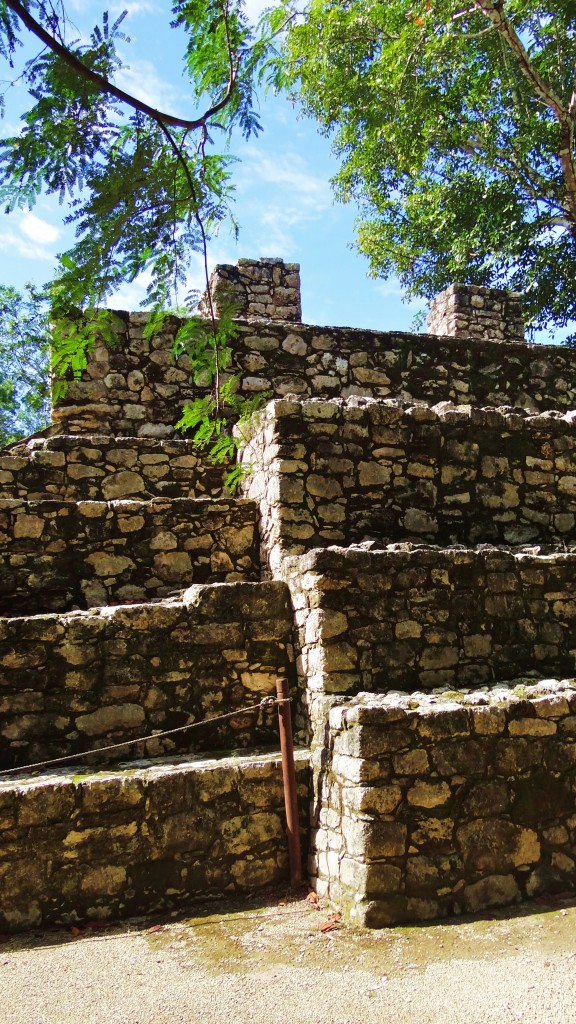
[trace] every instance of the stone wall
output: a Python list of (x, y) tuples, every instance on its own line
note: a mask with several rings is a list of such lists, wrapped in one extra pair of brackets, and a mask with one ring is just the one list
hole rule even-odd
[(34, 439), (11, 448), (9, 452), (0, 453), (0, 496), (34, 499), (103, 500), (132, 497), (143, 499), (157, 496), (172, 497), (222, 497), (225, 492), (226, 467), (211, 465), (191, 442), (183, 439), (160, 440), (134, 437), (115, 438), (108, 435), (84, 435), (79, 437), (62, 436)]
[(156, 498), (149, 501), (67, 502), (60, 500), (26, 502), (20, 499), (0, 499), (0, 555), (3, 565), (0, 581), (0, 615), (32, 614), (163, 597), (190, 584), (238, 579), (257, 579), (258, 571), (256, 508), (251, 501), (227, 499), (178, 499)]
[(210, 278), (211, 304), (206, 292), (202, 297), (198, 306), (198, 314), (208, 317), (213, 313), (218, 316), (222, 308), (232, 305), (235, 316), (252, 317), (301, 322), (302, 317), (301, 306), (299, 264), (285, 264), (281, 259), (265, 258), (260, 260), (240, 259), (236, 265), (218, 264)]
[(386, 542), (413, 537), (443, 544), (484, 542), (514, 544), (559, 539), (568, 542), (575, 538), (576, 512), (576, 414), (531, 416), (520, 411), (410, 406), (395, 400), (350, 399), (346, 401), (275, 401), (260, 416), (241, 458), (254, 470), (243, 482), (243, 492), (260, 504), (261, 536), (273, 569), (279, 568), (285, 554), (299, 554), (313, 546), (353, 543), (372, 537)]
[(311, 841), (311, 869), (319, 893), (341, 904), (356, 921), (376, 927), (480, 910), (548, 892), (572, 890), (576, 882), (576, 682), (553, 681), (534, 687), (528, 681), (510, 691), (503, 687), (472, 694), (364, 696), (330, 712), (328, 749), (319, 785), (319, 810)]
[(303, 556), (287, 559), (285, 570), (295, 611), (301, 671), (310, 693), (356, 693), (360, 691), (385, 691), (397, 687), (408, 690), (474, 686), (531, 673), (573, 675), (576, 655), (576, 602), (574, 598), (575, 553), (518, 553), (499, 548), (450, 549), (398, 544), (382, 550), (358, 547), (316, 549)]
[[(59, 925), (181, 908), (195, 898), (245, 893), (286, 880), (287, 870), (281, 767), (278, 756), (255, 755), (202, 762), (200, 758), (149, 765), (130, 763), (125, 771), (69, 774), (60, 771), (24, 782), (0, 782), (0, 930), (15, 931), (42, 925)], [(308, 776), (306, 752), (296, 754), (301, 807), (305, 805)]]
[[(348, 397), (352, 395), (421, 400), (431, 404), (449, 400), (457, 404), (514, 405), (537, 411), (552, 409), (566, 410), (576, 407), (576, 350), (552, 346), (532, 348), (522, 344), (501, 344), (496, 351), (489, 345), (474, 345), (461, 339), (290, 324), (264, 320), (239, 321), (231, 370), (240, 376), (240, 393), (248, 397), (264, 392), (273, 397)], [(172, 350), (177, 321), (168, 324), (152, 342), (142, 337), (147, 314), (119, 314), (122, 327), (114, 351), (98, 343), (82, 380), (70, 384), (67, 394), (53, 412), (54, 428), (60, 433), (105, 433), (116, 435), (171, 437), (182, 405), (205, 392), (193, 385), (190, 363), (185, 355), (174, 362)]]
[[(22, 618), (0, 619), (0, 769), (77, 753), (206, 719), (258, 703), (265, 696), (275, 695), (276, 676), (293, 676), (292, 619), (288, 589), (280, 582), (195, 586), (186, 591), (181, 601)], [(163, 739), (97, 756), (96, 762), (125, 760), (129, 756), (152, 756), (176, 751), (221, 749), (278, 743), (277, 713), (275, 707)]]
[(432, 300), (427, 320), (428, 329), (431, 334), (446, 335), (467, 339), (473, 343), (486, 341), (495, 342), (520, 342), (524, 340), (524, 328), (521, 295), (506, 290), (470, 285), (453, 284)]

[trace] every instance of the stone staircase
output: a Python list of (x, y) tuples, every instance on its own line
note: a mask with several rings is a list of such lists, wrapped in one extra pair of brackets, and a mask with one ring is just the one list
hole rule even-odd
[(571, 412), (528, 413), (514, 407), (477, 409), (443, 402), (435, 406), (377, 398), (319, 401), (288, 397), (270, 404), (243, 455), (260, 469), (248, 480), (246, 492), (260, 504), (262, 537), (274, 575), (290, 584), (297, 634), (296, 645), (312, 733), (314, 804), (309, 871), (316, 889), (365, 925), (384, 926), (476, 910), (575, 886), (576, 827), (574, 769), (576, 762), (576, 601), (574, 417)]
[(381, 926), (482, 909), (550, 891), (575, 887), (576, 827), (574, 769), (576, 762), (576, 601), (574, 414), (561, 411), (530, 414), (520, 409), (418, 404), (376, 398), (318, 401), (288, 397), (270, 404), (243, 455), (260, 469), (248, 480), (247, 493), (260, 504), (262, 537), (274, 575), (289, 582), (295, 614), (298, 657), (312, 730), (314, 805), (309, 872), (318, 891), (366, 925)]
[[(16, 445), (0, 457), (0, 773), (0, 834), (0, 928), (10, 930), (177, 907), (195, 897), (249, 891), (285, 878), (287, 861), (276, 707), (261, 706), (262, 699), (274, 694), (277, 676), (293, 677), (292, 616), (286, 584), (260, 580), (256, 505), (249, 499), (231, 497), (224, 486), (225, 470), (205, 464), (187, 440), (57, 434)], [(296, 754), (302, 809), (306, 807), (308, 756), (304, 749)], [(9, 774), (16, 767), (41, 763), (38, 769)], [(224, 719), (220, 717), (250, 706), (251, 712)], [(206, 723), (200, 729), (170, 732), (195, 723)], [(67, 762), (42, 768), (42, 763), (54, 759)]]
[[(276, 261), (240, 261), (238, 268), (217, 268), (213, 288), (241, 305), (234, 357), (240, 392), (272, 394), (240, 456), (253, 470), (243, 481), (241, 499), (226, 494), (221, 471), (206, 465), (189, 443), (172, 436), (176, 407), (197, 393), (184, 358), (172, 362), (170, 329), (152, 342), (144, 337), (142, 314), (120, 315), (120, 342), (112, 352), (98, 345), (86, 373), (54, 412), (54, 427), (0, 456), (0, 600), (0, 767), (10, 768), (94, 749), (88, 762), (0, 780), (0, 928), (11, 929), (176, 907), (197, 896), (252, 890), (286, 876), (286, 859), (275, 715), (264, 707), (195, 731), (154, 738), (158, 733), (253, 705), (273, 692), (276, 675), (299, 676), (294, 705), (300, 736), (310, 742), (298, 755), (303, 835), (310, 810), (309, 878), (318, 891), (363, 924), (378, 926), (480, 909), (575, 885), (576, 645), (576, 352), (527, 346), (521, 339), (517, 299), (493, 290), (457, 287), (439, 297), (432, 314), (437, 338), (302, 325), (295, 267)], [(129, 751), (103, 750), (136, 739)]]

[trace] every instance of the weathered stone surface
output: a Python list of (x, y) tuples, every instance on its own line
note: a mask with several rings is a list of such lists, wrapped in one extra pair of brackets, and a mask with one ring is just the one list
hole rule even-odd
[(0, 496), (35, 500), (55, 498), (78, 501), (122, 499), (131, 496), (148, 498), (156, 496), (183, 497), (223, 497), (228, 466), (212, 466), (190, 441), (179, 439), (161, 439), (129, 437), (116, 438), (103, 434), (89, 434), (81, 436), (58, 436), (32, 439), (17, 446), (18, 456), (5, 457), (6, 471), (0, 478)]
[[(167, 596), (176, 586), (230, 579), (256, 579), (259, 570), (256, 546), (256, 509), (250, 501), (229, 499), (176, 499), (156, 498), (149, 501), (128, 500), (94, 503), (0, 500), (0, 557), (4, 561), (0, 585), (0, 612), (4, 615), (32, 614), (47, 611), (58, 611)], [(29, 521), (43, 525), (40, 549), (37, 530), (30, 535)], [(22, 521), (26, 532), (17, 530)]]
[[(244, 892), (285, 879), (287, 871), (280, 761), (277, 756), (254, 754), (215, 760), (179, 759), (104, 772), (55, 772), (32, 782), (0, 781), (0, 801), (13, 814), (9, 834), (0, 826), (0, 926), (4, 932), (144, 913), (181, 906), (198, 897)], [(308, 757), (305, 751), (296, 753), (297, 777), (302, 808), (307, 790)], [(259, 803), (256, 808), (249, 796), (257, 785)], [(244, 770), (252, 782), (247, 791), (243, 786)]]
[[(159, 737), (160, 730), (204, 721), (273, 693), (275, 676), (289, 671), (293, 656), (287, 586), (231, 583), (258, 574), (254, 527), (257, 502), (264, 558), (289, 584), (295, 617), (297, 662), (305, 699), (296, 709), (298, 730), (311, 726), (314, 772), (312, 865), (319, 888), (363, 920), (389, 924), (491, 906), (574, 882), (576, 866), (574, 795), (576, 695), (566, 681), (493, 687), (494, 679), (573, 672), (575, 648), (576, 416), (576, 355), (513, 344), (517, 300), (472, 287), (453, 289), (445, 300), (446, 330), (460, 333), (464, 306), (469, 339), (439, 339), (315, 328), (300, 324), (298, 268), (268, 259), (219, 269), (216, 304), (230, 288), (243, 309), (231, 356), (240, 396), (269, 391), (275, 400), (260, 418), (243, 456), (259, 468), (243, 484), (255, 505), (225, 499), (222, 474), (203, 465), (189, 442), (171, 439), (179, 406), (205, 393), (186, 356), (172, 357), (176, 320), (144, 339), (145, 314), (118, 316), (118, 346), (97, 344), (83, 379), (72, 382), (54, 417), (79, 436), (34, 438), (0, 459), (0, 551), (6, 613), (123, 604), (93, 613), (0, 619), (0, 752), (7, 764), (156, 733), (130, 756), (172, 751), (175, 744), (234, 747), (273, 739), (275, 714), (263, 707), (202, 732)], [(141, 898), (177, 903), (191, 894), (265, 885), (280, 867), (280, 783), (250, 767), (242, 780), (219, 762), (201, 783), (186, 769), (106, 781), (0, 792), (0, 879), (9, 878), (6, 928), (35, 923), (46, 913), (75, 914), (71, 893), (83, 913), (114, 913)], [(11, 845), (15, 828), (35, 845), (36, 858), (19, 863)]]
[[(334, 706), (330, 713), (328, 743), (319, 767), (317, 815), (325, 827), (321, 843), (320, 830), (312, 831), (311, 868), (316, 885), (354, 918), (375, 927), (509, 904), (552, 886), (573, 886), (576, 875), (576, 852), (573, 811), (574, 762), (560, 750), (555, 730), (508, 739), (511, 724), (551, 720), (535, 717), (538, 706), (554, 708), (555, 723), (569, 722), (576, 695), (576, 681), (544, 680), (538, 683), (525, 679), (511, 687), (501, 685), (463, 693), (360, 694)], [(400, 715), (405, 747), (400, 752), (384, 753), (374, 741), (398, 727)], [(483, 730), (473, 739), (462, 739), (470, 711), (483, 711)], [(521, 744), (519, 766), (514, 768), (502, 754), (502, 744)]]
[(427, 322), (430, 333), (470, 339), (476, 342), (524, 342), (524, 326), (522, 312), (521, 296), (501, 289), (491, 288), (475, 285), (453, 284), (435, 297), (431, 304)]
[[(285, 407), (279, 402), (270, 403), (244, 447), (242, 459), (257, 470), (243, 482), (245, 493), (259, 501), (263, 518), (265, 544), (271, 564), (278, 569), (284, 556), (329, 543), (350, 544), (372, 536), (387, 544), (408, 537), (443, 544), (484, 542), (518, 544), (571, 538), (574, 495), (563, 483), (576, 469), (576, 424), (567, 416), (527, 415), (518, 410), (455, 409), (438, 405), (432, 410), (396, 399), (363, 398), (323, 402), (305, 399)], [(488, 596), (495, 608), (506, 607), (521, 587), (518, 578), (498, 565), (486, 578)], [(473, 632), (466, 640), (466, 656), (473, 658), (491, 652), (494, 637)], [(451, 668), (449, 649), (430, 650), (430, 669)], [(534, 464), (549, 464), (554, 470), (547, 479), (534, 480)], [(299, 533), (294, 535), (290, 515), (298, 510)], [(326, 503), (331, 498), (338, 513), (326, 518)], [(557, 458), (545, 459), (561, 441), (562, 453)], [(290, 464), (290, 486), (286, 489), (285, 466)], [(289, 463), (287, 456), (297, 449), (300, 458)], [(468, 439), (472, 433), (477, 441), (471, 446)]]
[[(115, 741), (153, 735), (149, 743), (100, 756), (100, 760), (118, 760), (139, 752), (151, 754), (185, 749), (219, 749), (277, 742), (277, 716), (272, 708), (198, 730), (155, 741), (153, 733), (258, 703), (262, 697), (274, 694), (276, 676), (292, 676), (292, 623), (288, 588), (280, 582), (254, 583), (236, 583), (190, 587), (183, 601), (137, 605), (70, 614), (0, 620), (4, 635), (0, 642), (0, 768), (82, 751), (107, 740)], [(22, 691), (27, 695), (21, 708), (16, 702)]]
[[(259, 390), (269, 390), (275, 398), (288, 394), (345, 394), (378, 397), (401, 395), (431, 404), (448, 401), (457, 404), (528, 407), (532, 412), (554, 408), (566, 410), (576, 406), (576, 362), (572, 351), (560, 348), (539, 346), (537, 351), (516, 343), (498, 344), (496, 357), (493, 341), (476, 345), (471, 373), (470, 339), (359, 331), (284, 322), (298, 316), (296, 283), (288, 288), (292, 298), (287, 306), (252, 300), (248, 318), (238, 320), (239, 334), (233, 342), (233, 372), (240, 374), (239, 392), (250, 395), (253, 375), (248, 367), (255, 354), (266, 354), (266, 365), (259, 370)], [(205, 391), (193, 381), (187, 356), (181, 356), (173, 365), (173, 340), (179, 322), (167, 323), (151, 347), (141, 336), (147, 314), (117, 314), (118, 321), (119, 343), (112, 352), (97, 344), (80, 387), (72, 386), (55, 411), (55, 421), (64, 433), (109, 432), (118, 436), (136, 431), (141, 436), (154, 437), (160, 429), (173, 436), (176, 410)], [(226, 268), (244, 279), (247, 268)], [(264, 265), (255, 267), (248, 272), (268, 273)], [(105, 360), (108, 371), (103, 377), (99, 369)]]
[[(522, 552), (486, 547), (468, 549), (399, 544), (316, 548), (299, 557), (282, 558), (281, 573), (289, 584), (297, 616), (297, 640), (304, 670), (314, 678), (314, 687), (328, 693), (352, 693), (359, 690), (432, 690), (440, 686), (458, 691), (487, 684), (495, 677), (506, 680), (535, 671), (571, 675), (574, 661), (574, 621), (569, 605), (572, 599), (576, 553), (531, 549)], [(500, 731), (499, 713), (476, 705), (466, 709), (455, 706), (419, 723), (418, 729), (433, 729), (439, 740), (446, 720), (446, 736), (483, 737), (490, 730)], [(510, 726), (507, 757), (521, 757), (522, 741), (529, 737), (541, 738), (554, 734), (563, 718), (533, 712), (531, 718), (520, 716)], [(483, 760), (476, 746), (468, 746), (468, 758)], [(497, 592), (501, 581), (509, 588), (513, 580), (516, 592)], [(330, 622), (337, 622), (337, 643), (332, 643)], [(488, 574), (492, 580), (492, 589), (487, 586)], [(408, 622), (407, 630), (397, 629)]]
[(494, 906), (506, 905), (521, 900), (521, 893), (515, 880), (512, 875), (495, 875), (483, 879), (465, 888), (462, 895), (463, 905), (466, 910), (473, 913)]

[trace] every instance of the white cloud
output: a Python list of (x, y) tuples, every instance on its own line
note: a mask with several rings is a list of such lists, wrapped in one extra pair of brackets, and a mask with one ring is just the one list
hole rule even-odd
[(140, 309), (142, 303), (146, 297), (146, 289), (150, 281), (150, 274), (142, 274), (132, 282), (125, 283), (111, 296), (107, 302), (108, 308), (134, 311)]
[(0, 251), (11, 253), (28, 260), (55, 263), (55, 255), (53, 245), (61, 235), (60, 229), (32, 213), (12, 214), (5, 230), (0, 231)]
[(10, 228), (0, 233), (0, 251), (6, 251), (10, 253), (15, 253), (19, 256), (27, 259), (40, 261), (54, 263), (55, 257), (53, 253), (41, 245), (31, 241), (27, 241)]
[(22, 215), (19, 226), (21, 231), (33, 242), (41, 246), (53, 244), (57, 240), (60, 235), (60, 230), (56, 227), (44, 220), (29, 212), (27, 212)]
[(417, 312), (423, 309), (427, 308), (427, 302), (424, 298), (413, 297), (407, 298), (398, 279), (393, 277), (385, 281), (376, 283), (375, 286), (375, 291), (386, 298), (393, 298), (400, 299), (408, 310)]
[(126, 11), (129, 16), (141, 14), (159, 13), (159, 6), (152, 0), (127, 0), (124, 2), (121, 1), (110, 4), (110, 9), (115, 15), (119, 15)]
[(330, 187), (327, 180), (313, 173), (304, 158), (294, 150), (267, 154), (250, 146), (238, 170), (237, 191), (242, 194), (242, 213), (241, 233), (251, 247), (258, 250), (257, 255), (261, 256), (266, 254), (291, 259), (295, 256), (296, 236), (299, 230), (321, 220), (332, 203)]
[(292, 193), (299, 203), (312, 206), (319, 211), (330, 205), (331, 197), (329, 181), (312, 173), (303, 157), (295, 151), (289, 151), (267, 154), (252, 147), (248, 147), (242, 164), (237, 188), (244, 188), (248, 185), (254, 186), (254, 179), (277, 187), (279, 203), (286, 195)]
[(264, 11), (266, 9), (272, 6), (271, 0), (245, 0), (245, 8), (246, 14), (250, 21), (257, 22)]
[(169, 110), (176, 100), (175, 90), (171, 84), (159, 76), (154, 65), (150, 60), (144, 59), (135, 60), (131, 59), (130, 64), (120, 69), (115, 77), (115, 82), (120, 88), (153, 107), (157, 109)]

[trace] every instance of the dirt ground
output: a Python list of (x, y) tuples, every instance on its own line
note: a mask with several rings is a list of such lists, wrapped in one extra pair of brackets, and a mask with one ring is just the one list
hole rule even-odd
[(576, 1024), (576, 899), (563, 897), (475, 918), (459, 918), (431, 926), (359, 931), (333, 920), (327, 908), (277, 893), (242, 903), (214, 903), (195, 911), (193, 916), (134, 920), (96, 929), (53, 931), (0, 939), (0, 1024), (239, 1024), (441, 1024), (505, 1024), (522, 1021), (532, 1024)]

